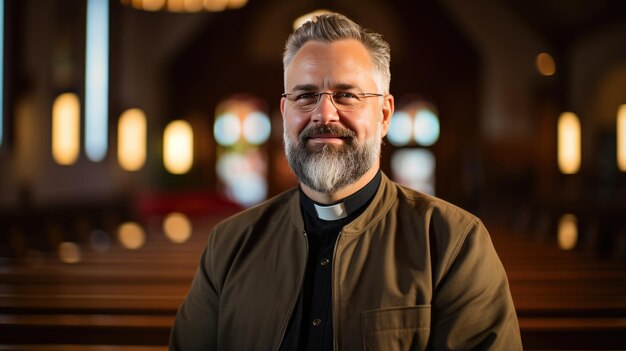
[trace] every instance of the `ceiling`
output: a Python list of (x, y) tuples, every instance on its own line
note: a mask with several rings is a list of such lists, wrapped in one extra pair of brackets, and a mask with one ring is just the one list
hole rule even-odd
[(549, 40), (555, 45), (566, 46), (585, 34), (613, 25), (626, 25), (626, 1), (620, 0), (528, 0), (521, 1), (513, 0), (499, 0), (525, 21), (538, 33)]

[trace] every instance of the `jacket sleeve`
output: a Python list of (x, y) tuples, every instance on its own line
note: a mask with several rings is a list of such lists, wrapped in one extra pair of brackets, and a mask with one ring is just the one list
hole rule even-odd
[(434, 285), (432, 327), (430, 345), (433, 350), (456, 350), (460, 349), (485, 350), (522, 350), (522, 345), (518, 321), (509, 288), (507, 277), (490, 239), (488, 232), (479, 220), (475, 220), (461, 237), (450, 243), (449, 249), (440, 262), (443, 265), (439, 281)]
[(217, 350), (217, 336), (219, 305), (219, 296), (217, 290), (212, 282), (210, 278), (211, 269), (210, 262), (210, 248), (208, 245), (202, 255), (200, 264), (196, 272), (190, 289), (186, 297), (178, 310), (171, 333), (169, 345), (169, 350), (174, 351)]

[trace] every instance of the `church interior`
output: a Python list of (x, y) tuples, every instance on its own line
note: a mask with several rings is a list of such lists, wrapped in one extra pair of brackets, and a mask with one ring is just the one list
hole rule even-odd
[(298, 185), (283, 154), (283, 122), (279, 107), (283, 84), (282, 55), (286, 38), (297, 26), (319, 11), (338, 12), (383, 35), (391, 47), (391, 91), (397, 106), (382, 148), (381, 170), (393, 180), (466, 209), (483, 219), (507, 273), (526, 350), (626, 350), (626, 88), (626, 2), (619, 0), (474, 0), (470, 1), (348, 0), (279, 1), (261, 0), (0, 0), (0, 301), (0, 350), (135, 350), (166, 350), (173, 317), (189, 286), (212, 226), (222, 219)]

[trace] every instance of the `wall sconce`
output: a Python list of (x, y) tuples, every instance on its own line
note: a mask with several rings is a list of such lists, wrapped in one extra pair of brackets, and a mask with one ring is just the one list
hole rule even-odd
[(574, 113), (568, 112), (563, 112), (559, 118), (558, 123), (558, 162), (559, 170), (564, 174), (574, 174), (579, 171), (581, 164), (581, 128), (580, 121)]
[(120, 0), (121, 4), (132, 7), (136, 9), (148, 11), (188, 12), (188, 13), (208, 11), (209, 12), (218, 12), (230, 9), (238, 9), (243, 7), (247, 4), (247, 0)]

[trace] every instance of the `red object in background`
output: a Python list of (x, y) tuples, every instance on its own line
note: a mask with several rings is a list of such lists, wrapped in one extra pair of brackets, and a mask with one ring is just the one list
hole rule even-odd
[(244, 208), (237, 204), (213, 192), (179, 192), (175, 193), (156, 193), (140, 195), (136, 198), (135, 205), (135, 209), (138, 216), (145, 219), (154, 216), (164, 216), (173, 212), (180, 212), (192, 217), (226, 216), (243, 210)]

